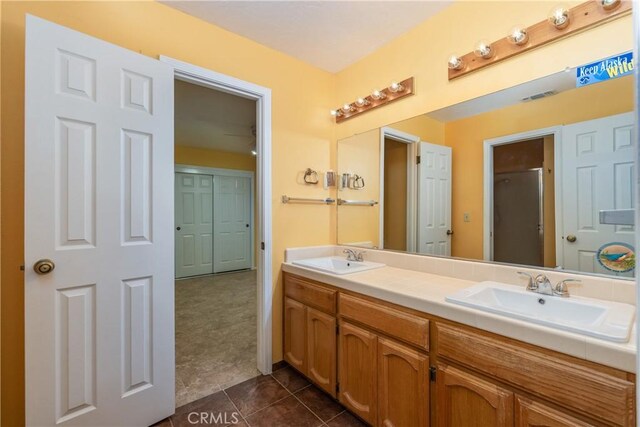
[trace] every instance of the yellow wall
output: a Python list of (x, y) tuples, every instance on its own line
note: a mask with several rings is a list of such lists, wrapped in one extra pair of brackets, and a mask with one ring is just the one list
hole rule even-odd
[(407, 223), (407, 173), (408, 167), (407, 160), (409, 144), (385, 138), (384, 167), (384, 187), (383, 191), (384, 197), (384, 219), (383, 248), (393, 250), (406, 251)]
[(421, 115), (405, 120), (390, 124), (388, 127), (420, 137), (422, 141), (434, 144), (443, 145), (445, 144), (445, 130), (444, 123), (431, 118), (425, 115)]
[[(558, 125), (574, 123), (626, 112), (633, 110), (633, 79), (631, 76), (578, 89), (574, 89), (551, 97), (512, 106), (445, 124), (446, 145), (452, 147), (453, 158), (452, 169), (452, 224), (454, 232), (452, 244), (452, 255), (465, 258), (482, 259), (483, 255), (483, 140)], [(463, 222), (463, 212), (471, 213), (471, 222)]]
[[(546, 18), (553, 3), (546, 1), (458, 1), (438, 14), (337, 74), (335, 107), (369, 93), (376, 87), (411, 76), (415, 77), (416, 94), (344, 122), (336, 126), (336, 137), (339, 139), (396, 122), (564, 70), (568, 66), (575, 66), (633, 49), (633, 27), (630, 15), (498, 63), (450, 82), (447, 78), (447, 59), (452, 52), (466, 53), (472, 50), (475, 43), (482, 38), (493, 40), (503, 38), (511, 25), (530, 25)], [(565, 2), (570, 6), (581, 3), (580, 0)]]
[[(350, 200), (372, 200), (379, 201), (380, 193), (380, 132), (378, 128), (364, 133), (356, 135), (341, 141), (338, 145), (339, 167), (338, 172), (357, 174), (364, 178), (365, 187), (359, 190), (346, 188), (338, 191), (338, 198)], [(367, 243), (371, 246), (379, 247), (379, 232), (380, 204), (374, 206), (339, 206), (338, 211), (338, 244), (346, 244)]]
[(177, 164), (218, 168), (233, 169), (249, 171), (256, 171), (256, 157), (249, 154), (244, 154), (232, 152), (213, 150), (203, 148), (191, 147), (176, 145), (174, 153), (175, 157), (175, 163)]
[(282, 292), (280, 267), (286, 247), (335, 243), (335, 207), (321, 206), (282, 205), (279, 200), (282, 194), (305, 197), (336, 196), (320, 187), (308, 187), (295, 182), (298, 172), (309, 167), (326, 171), (335, 159), (333, 126), (327, 113), (333, 106), (334, 76), (273, 50), (155, 2), (1, 2), (2, 39), (6, 41), (1, 48), (2, 121), (1, 130), (2, 236), (0, 244), (12, 250), (2, 252), (1, 292), (2, 402), (2, 425), (11, 426), (24, 424), (24, 311), (23, 276), (18, 267), (23, 263), (24, 171), (24, 30), (25, 14), (30, 13), (151, 57), (165, 55), (264, 86), (272, 88), (273, 163), (273, 237), (274, 298), (273, 311), (273, 361), (281, 360)]

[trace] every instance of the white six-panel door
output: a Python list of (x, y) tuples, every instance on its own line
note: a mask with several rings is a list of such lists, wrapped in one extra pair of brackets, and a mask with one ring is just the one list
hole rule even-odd
[(424, 142), (420, 142), (420, 163), (418, 167), (418, 252), (426, 254), (451, 256), (451, 236), (447, 233), (451, 228), (451, 158), (452, 148)]
[[(174, 409), (173, 236), (173, 69), (166, 64), (29, 15), (26, 33), (25, 212), (25, 262), (26, 422), (33, 426), (71, 425), (147, 426), (171, 414)], [(56, 268), (46, 275), (37, 275), (31, 267), (40, 259), (52, 259)]]
[[(561, 245), (564, 259), (562, 265), (565, 269), (588, 272), (608, 273), (597, 261), (596, 252), (601, 246), (610, 242), (621, 242), (634, 245), (635, 235), (633, 226), (599, 224), (599, 210), (630, 209), (634, 208), (634, 118), (632, 112), (598, 119), (564, 126), (562, 132), (562, 214)], [(577, 237), (574, 243), (566, 239), (571, 235)]]
[(176, 225), (176, 278), (213, 273), (213, 176), (209, 175), (176, 173), (175, 221)]
[(214, 269), (215, 273), (251, 268), (251, 235), (252, 231), (251, 220), (251, 196), (250, 179), (246, 177), (230, 176), (214, 176)]

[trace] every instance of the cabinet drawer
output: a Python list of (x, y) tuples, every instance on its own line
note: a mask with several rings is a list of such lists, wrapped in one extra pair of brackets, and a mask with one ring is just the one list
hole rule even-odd
[(623, 426), (634, 425), (634, 404), (635, 394), (633, 382), (598, 370), (577, 360), (573, 362), (548, 351), (534, 349), (528, 346), (520, 345), (510, 339), (501, 339), (479, 334), (469, 330), (449, 325), (437, 323), (436, 327), (438, 355), (483, 372), (490, 376), (519, 387), (544, 398), (601, 420)]
[(423, 349), (428, 351), (429, 345), (429, 321), (425, 319), (398, 310), (341, 293), (339, 297), (339, 312), (341, 316), (354, 320), (382, 332)]
[(337, 291), (320, 286), (299, 277), (286, 274), (284, 277), (284, 287), (285, 295), (304, 304), (318, 309), (331, 314), (335, 314), (336, 310), (336, 303)]

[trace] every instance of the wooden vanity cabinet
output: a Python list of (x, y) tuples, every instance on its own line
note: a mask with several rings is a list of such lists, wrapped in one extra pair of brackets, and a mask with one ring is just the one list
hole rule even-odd
[(338, 398), (342, 404), (365, 421), (372, 425), (376, 425), (377, 417), (377, 347), (378, 337), (373, 333), (347, 322), (341, 322), (339, 330), (339, 344), (338, 355), (339, 365), (338, 369), (339, 375), (339, 389)]
[(336, 398), (336, 362), (337, 364), (335, 302), (336, 292), (299, 278), (286, 275), (285, 280), (284, 319), (284, 358), (289, 364), (307, 377), (319, 387)]
[(515, 403), (516, 404), (515, 413), (515, 427), (536, 427), (540, 426), (553, 427), (593, 427), (596, 425), (581, 420), (543, 404), (522, 396), (517, 395)]
[(514, 396), (512, 392), (494, 383), (490, 382), (472, 374), (443, 363), (438, 363), (436, 379), (436, 420), (437, 427), (482, 427), (489, 426), (502, 427), (513, 426), (514, 420)]

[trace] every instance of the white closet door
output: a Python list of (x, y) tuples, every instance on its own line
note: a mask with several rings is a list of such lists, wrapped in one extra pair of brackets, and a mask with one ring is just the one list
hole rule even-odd
[[(635, 206), (634, 163), (634, 120), (632, 112), (564, 126), (562, 132), (562, 229), (558, 230), (562, 238), (563, 268), (571, 270), (612, 274), (600, 266), (596, 258), (597, 250), (606, 243), (617, 242), (635, 245), (634, 226), (612, 225), (599, 224), (599, 210), (631, 209)], [(567, 236), (575, 236), (575, 242), (573, 238), (568, 240)]]
[(418, 252), (426, 254), (442, 255), (451, 256), (451, 235), (447, 233), (451, 228), (451, 160), (452, 151), (450, 147), (420, 142), (420, 161), (418, 172)]
[(251, 268), (251, 235), (253, 228), (251, 222), (251, 211), (252, 207), (251, 198), (250, 178), (245, 177), (227, 176), (214, 176), (214, 269), (215, 273)]
[(208, 175), (176, 173), (176, 194), (175, 219), (176, 229), (175, 233), (176, 249), (176, 277), (180, 278), (213, 273), (213, 177)]
[[(174, 412), (174, 358), (173, 183), (173, 70), (166, 64), (32, 16), (27, 16), (26, 29), (25, 103), (25, 290), (26, 424), (32, 426), (149, 426)], [(40, 275), (33, 268), (40, 259), (53, 260), (56, 269)]]

